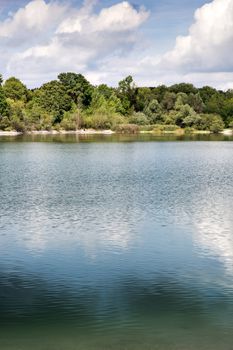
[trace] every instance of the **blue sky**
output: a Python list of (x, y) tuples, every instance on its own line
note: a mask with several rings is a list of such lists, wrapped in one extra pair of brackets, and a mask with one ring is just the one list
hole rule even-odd
[(50, 79), (56, 78), (57, 73), (61, 71), (78, 71), (84, 74), (95, 84), (103, 82), (114, 85), (123, 77), (129, 74), (133, 75), (138, 85), (147, 85), (170, 84), (183, 81), (189, 81), (199, 86), (208, 84), (224, 89), (233, 88), (233, 60), (230, 56), (233, 48), (233, 0), (214, 0), (207, 2), (203, 0), (159, 0), (155, 1), (147, 0), (122, 1), (112, 0), (87, 0), (83, 2), (78, 0), (63, 1), (27, 0), (0, 0), (0, 52), (2, 59), (0, 63), (0, 71), (6, 78), (12, 75), (16, 75), (30, 86), (36, 86)]

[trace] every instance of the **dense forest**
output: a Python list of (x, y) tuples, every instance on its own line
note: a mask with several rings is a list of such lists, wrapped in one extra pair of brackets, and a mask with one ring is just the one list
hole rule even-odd
[(163, 85), (155, 87), (137, 87), (130, 75), (118, 83), (118, 87), (114, 88), (106, 85), (93, 86), (82, 74), (70, 73), (60, 73), (57, 79), (49, 82), (36, 89), (29, 89), (18, 79), (13, 76), (4, 82), (0, 74), (0, 130), (14, 130), (22, 132), (37, 130), (75, 130), (83, 128), (104, 129), (110, 129), (120, 132), (136, 132), (140, 130), (171, 131), (181, 128), (187, 131), (198, 130), (207, 130), (213, 132), (219, 132), (225, 128), (233, 128), (233, 90), (220, 91), (208, 86), (197, 88), (190, 84), (185, 83), (177, 84), (167, 87)]

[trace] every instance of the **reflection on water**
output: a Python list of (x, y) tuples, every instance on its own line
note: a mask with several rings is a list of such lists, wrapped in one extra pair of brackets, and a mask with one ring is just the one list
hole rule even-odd
[(0, 349), (7, 349), (166, 349), (231, 349), (233, 338), (233, 186), (233, 142), (167, 142), (123, 143), (111, 142), (31, 143), (21, 142), (0, 142), (0, 330)]
[(0, 142), (45, 142), (68, 143), (74, 143), (105, 142), (146, 142), (155, 141), (164, 142), (171, 141), (169, 142), (182, 141), (233, 141), (233, 135), (215, 134), (207, 134), (179, 135), (181, 136), (170, 134), (158, 135), (154, 134), (147, 133), (143, 134), (56, 134), (50, 135), (46, 134), (38, 135), (27, 135), (9, 136), (0, 136)]

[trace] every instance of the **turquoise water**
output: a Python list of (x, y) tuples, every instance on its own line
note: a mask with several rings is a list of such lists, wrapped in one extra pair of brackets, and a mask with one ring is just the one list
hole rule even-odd
[(0, 349), (12, 350), (37, 349), (43, 350), (136, 349), (186, 350), (191, 349), (232, 349), (233, 337), (233, 143), (212, 141), (184, 142), (180, 138), (168, 139), (149, 139), (126, 136), (120, 140), (115, 137), (79, 138), (73, 137), (40, 138), (24, 138), (0, 138)]

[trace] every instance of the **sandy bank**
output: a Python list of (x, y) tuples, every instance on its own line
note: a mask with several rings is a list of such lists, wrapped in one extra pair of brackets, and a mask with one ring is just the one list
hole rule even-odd
[[(85, 134), (89, 135), (94, 134), (102, 134), (106, 135), (110, 134), (110, 135), (114, 133), (112, 130), (103, 130), (85, 129), (86, 130), (82, 129), (81, 130), (73, 131), (67, 131), (63, 130), (59, 131), (54, 130), (46, 131), (48, 130), (33, 131), (27, 132), (24, 134), (31, 135), (59, 135), (80, 134), (85, 135)], [(13, 131), (0, 131), (0, 136), (15, 136), (22, 135), (22, 133), (21, 132)]]
[(21, 132), (13, 131), (0, 131), (0, 136), (15, 136), (23, 134)]
[(34, 135), (58, 135), (75, 134), (109, 134), (113, 134), (114, 132), (110, 130), (103, 130), (85, 129), (80, 129), (82, 130), (71, 131), (67, 131), (63, 130), (59, 131), (54, 130), (48, 131), (43, 130), (39, 131), (35, 131), (27, 132), (27, 134)]
[(232, 135), (233, 134), (233, 130), (231, 129), (224, 129), (222, 132), (222, 134), (227, 135)]

